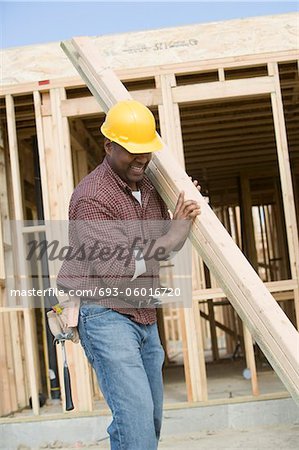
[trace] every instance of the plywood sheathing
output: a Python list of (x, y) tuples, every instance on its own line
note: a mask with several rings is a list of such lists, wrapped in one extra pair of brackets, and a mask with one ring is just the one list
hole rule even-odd
[[(218, 59), (227, 57), (236, 59), (248, 55), (259, 55), (273, 52), (298, 51), (298, 13), (286, 14), (233, 20), (172, 28), (96, 37), (92, 38), (100, 54), (113, 69), (122, 70), (170, 65), (182, 63), (186, 65), (196, 60), (200, 68), (201, 61)], [(2, 51), (1, 59), (2, 63), (2, 85), (15, 85), (19, 83), (77, 77), (77, 73), (59, 47), (59, 42), (8, 49)]]

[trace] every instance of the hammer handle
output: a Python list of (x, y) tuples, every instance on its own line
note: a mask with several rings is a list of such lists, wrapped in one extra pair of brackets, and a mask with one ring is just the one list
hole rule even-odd
[(61, 343), (62, 347), (63, 365), (64, 385), (65, 389), (65, 393), (66, 411), (69, 411), (74, 409), (73, 401), (72, 400), (71, 383), (69, 370), (66, 356), (65, 347), (65, 343), (63, 340)]
[(66, 411), (70, 411), (74, 409), (73, 401), (72, 400), (71, 385), (69, 369), (67, 365), (64, 365), (64, 379), (65, 391)]

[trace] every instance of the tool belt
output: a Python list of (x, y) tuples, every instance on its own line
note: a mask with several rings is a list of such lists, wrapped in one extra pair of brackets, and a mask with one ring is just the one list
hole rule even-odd
[(55, 338), (59, 335), (63, 334), (67, 334), (70, 336), (70, 340), (75, 343), (79, 343), (79, 336), (77, 328), (79, 315), (80, 303), (80, 297), (67, 297), (67, 299), (59, 300), (56, 306), (52, 306), (52, 310), (48, 311), (47, 314), (48, 324), (51, 332)]
[[(141, 300), (135, 299), (131, 299), (127, 297), (105, 297), (105, 299), (100, 299), (96, 298), (96, 299), (88, 297), (89, 298), (83, 297), (81, 300), (81, 304), (96, 304), (110, 308), (124, 308), (128, 305), (130, 305), (134, 308), (148, 308), (152, 307), (154, 308), (160, 306), (162, 302), (158, 298), (154, 297), (142, 298)], [(120, 303), (117, 302), (118, 299)]]
[[(70, 336), (69, 340), (75, 343), (79, 343), (79, 336), (77, 328), (78, 323), (80, 304), (97, 304), (101, 305), (100, 299), (82, 298), (72, 296), (60, 301), (56, 305), (52, 307), (52, 310), (47, 312), (48, 324), (51, 332), (55, 338), (60, 335), (64, 335), (66, 334)], [(124, 297), (118, 298), (118, 299), (135, 308), (151, 308), (159, 307), (161, 303), (160, 299), (154, 297), (142, 298), (141, 300)], [(104, 300), (108, 300), (111, 298), (111, 303), (116, 300), (116, 297), (109, 297)], [(115, 308), (121, 308), (122, 306), (115, 305)]]

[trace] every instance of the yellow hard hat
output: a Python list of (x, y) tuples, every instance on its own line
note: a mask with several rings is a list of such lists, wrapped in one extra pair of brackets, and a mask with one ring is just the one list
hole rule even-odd
[(153, 152), (162, 149), (163, 145), (159, 136), (156, 131), (154, 116), (150, 110), (140, 102), (133, 100), (126, 100), (119, 102), (108, 111), (105, 121), (101, 127), (101, 131), (105, 137), (117, 143), (123, 147), (129, 152), (135, 154)]

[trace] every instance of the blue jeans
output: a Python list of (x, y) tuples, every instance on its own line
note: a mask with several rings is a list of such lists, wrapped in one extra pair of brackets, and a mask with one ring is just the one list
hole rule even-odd
[(164, 351), (160, 342), (157, 325), (142, 325), (133, 321), (128, 317), (103, 306), (92, 304), (83, 304), (80, 308), (79, 323), (78, 327), (81, 343), (89, 360), (96, 372), (100, 388), (112, 412), (113, 419), (107, 430), (110, 436), (111, 450), (157, 450), (162, 420), (163, 392), (162, 367), (164, 359)]

